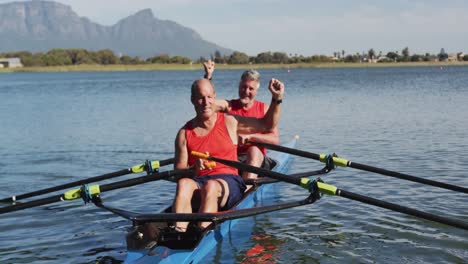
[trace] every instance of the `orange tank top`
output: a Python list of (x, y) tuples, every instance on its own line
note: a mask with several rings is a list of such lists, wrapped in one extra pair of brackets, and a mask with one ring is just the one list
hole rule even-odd
[[(197, 158), (190, 155), (191, 151), (208, 152), (210, 156), (216, 157), (229, 160), (237, 161), (237, 145), (233, 144), (225, 124), (225, 113), (217, 113), (217, 119), (215, 125), (207, 135), (203, 136), (198, 136), (195, 132), (191, 120), (184, 125), (187, 148), (189, 155), (188, 162), (190, 166), (194, 165)], [(221, 174), (231, 174), (238, 175), (238, 169), (217, 162), (215, 167), (210, 170), (204, 170), (199, 172), (198, 176)]]
[[(265, 114), (265, 104), (256, 100), (255, 100), (253, 105), (250, 109), (246, 110), (243, 108), (241, 103), (239, 99), (234, 99), (230, 101), (231, 106), (231, 110), (229, 112), (230, 114), (248, 117), (263, 118)], [(243, 146), (238, 146), (238, 153), (241, 154), (246, 153), (248, 148), (251, 147), (248, 145), (241, 145)], [(259, 148), (265, 156), (266, 154), (266, 149), (262, 147), (259, 147)]]

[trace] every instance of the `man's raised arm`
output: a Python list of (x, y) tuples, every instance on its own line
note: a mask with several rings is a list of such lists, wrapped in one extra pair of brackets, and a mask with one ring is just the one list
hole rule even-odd
[(280, 81), (276, 79), (272, 79), (269, 83), (269, 89), (272, 95), (272, 101), (269, 107), (267, 112), (264, 117), (259, 119), (239, 116), (233, 116), (238, 122), (237, 130), (239, 134), (250, 134), (263, 132), (267, 132), (271, 131), (276, 128), (279, 122), (280, 113), (281, 109), (281, 105), (284, 93), (284, 84)]

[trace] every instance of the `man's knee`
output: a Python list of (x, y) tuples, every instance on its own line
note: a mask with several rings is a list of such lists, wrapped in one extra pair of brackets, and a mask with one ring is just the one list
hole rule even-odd
[(220, 196), (222, 188), (221, 185), (222, 184), (220, 181), (216, 180), (208, 180), (204, 185), (202, 189), (202, 193), (207, 196), (215, 195), (216, 197)]
[(193, 194), (193, 193), (198, 187), (197, 183), (193, 180), (188, 178), (183, 178), (178, 180), (177, 189), (177, 195), (181, 195), (185, 196), (189, 194)]
[(261, 164), (261, 162), (263, 162), (264, 157), (263, 153), (258, 147), (254, 146), (251, 146), (247, 151), (247, 157), (246, 162), (250, 164), (250, 163), (254, 162), (256, 164)]

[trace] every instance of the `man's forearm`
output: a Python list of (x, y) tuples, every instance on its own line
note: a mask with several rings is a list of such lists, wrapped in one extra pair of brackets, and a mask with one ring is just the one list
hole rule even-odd
[(277, 103), (279, 99), (276, 99), (273, 95), (272, 100), (272, 102), (268, 109), (268, 110), (263, 119), (265, 127), (265, 131), (270, 131), (276, 128), (279, 122), (279, 120), (281, 109), (281, 102)]
[(249, 140), (251, 141), (263, 143), (274, 144), (279, 144), (279, 140), (278, 136), (272, 133), (256, 133), (258, 134), (253, 134), (249, 136)]

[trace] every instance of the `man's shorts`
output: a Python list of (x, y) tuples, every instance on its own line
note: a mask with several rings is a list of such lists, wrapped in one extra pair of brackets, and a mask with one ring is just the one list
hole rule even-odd
[(196, 177), (194, 179), (200, 187), (204, 185), (209, 180), (223, 179), (228, 185), (229, 191), (229, 195), (225, 206), (219, 210), (225, 210), (229, 209), (242, 199), (244, 193), (246, 189), (246, 186), (243, 180), (240, 176), (232, 174), (215, 174), (217, 175), (212, 175)]
[[(276, 163), (276, 162), (267, 156), (265, 154), (261, 167), (262, 169), (271, 170), (272, 170)], [(246, 163), (247, 157), (248, 156), (244, 153), (245, 154), (238, 154), (238, 158), (239, 162), (244, 163)], [(239, 170), (239, 175), (242, 175), (242, 171)]]

